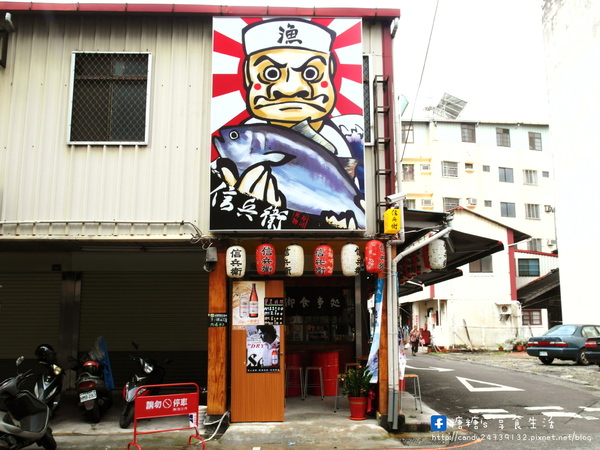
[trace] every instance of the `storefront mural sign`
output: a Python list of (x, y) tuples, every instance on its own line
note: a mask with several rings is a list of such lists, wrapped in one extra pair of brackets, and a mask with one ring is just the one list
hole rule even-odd
[(257, 326), (250, 326), (246, 327), (247, 368), (247, 373), (280, 372), (280, 325), (259, 325)]
[(366, 225), (364, 195), (364, 107), (362, 56), (362, 22), (356, 18), (316, 18), (309, 20), (298, 18), (253, 18), (215, 17), (213, 21), (213, 87), (211, 109), (212, 134), (210, 211), (210, 226), (211, 230), (255, 230), (259, 231), (332, 229), (341, 230), (364, 230)]

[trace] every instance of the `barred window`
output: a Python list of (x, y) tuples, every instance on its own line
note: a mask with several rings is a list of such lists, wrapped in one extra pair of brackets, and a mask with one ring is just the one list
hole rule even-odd
[(448, 210), (454, 209), (460, 206), (460, 200), (461, 199), (457, 198), (444, 197), (443, 200), (443, 205), (444, 211), (450, 211)]
[(73, 52), (72, 101), (70, 115), (69, 144), (146, 144), (148, 140), (149, 85), (151, 53), (123, 53)]
[(445, 177), (451, 177), (455, 178), (458, 177), (458, 163), (456, 162), (446, 161), (442, 161), (442, 176)]
[(402, 164), (402, 181), (413, 181), (415, 180), (414, 173), (414, 164)]

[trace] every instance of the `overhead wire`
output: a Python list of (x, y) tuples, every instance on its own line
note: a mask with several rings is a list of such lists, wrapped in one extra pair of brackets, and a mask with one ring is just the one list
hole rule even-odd
[[(437, 0), (434, 12), (429, 36), (426, 50), (421, 71), (420, 77), (415, 96), (409, 124), (408, 130), (412, 129), (413, 122), (415, 110), (426, 66), (431, 43), (433, 33), (435, 25), (439, 3), (439, 0)], [(406, 148), (408, 141), (407, 136), (402, 135), (403, 146), (400, 161), (403, 161)]]

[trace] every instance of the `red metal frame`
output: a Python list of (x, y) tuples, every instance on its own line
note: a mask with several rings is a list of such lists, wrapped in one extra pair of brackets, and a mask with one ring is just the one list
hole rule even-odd
[[(137, 435), (163, 432), (184, 430), (191, 429), (195, 430), (195, 434), (188, 436), (188, 445), (190, 445), (193, 438), (197, 439), (201, 441), (203, 450), (206, 448), (204, 439), (198, 434), (198, 416), (200, 389), (198, 385), (194, 383), (178, 383), (174, 384), (147, 385), (138, 387), (134, 402), (134, 423), (133, 442), (128, 443), (128, 450), (133, 446), (141, 450), (142, 448), (137, 442)], [(146, 431), (138, 431), (137, 426), (138, 419), (144, 419), (185, 415), (194, 414), (195, 422), (193, 426), (170, 429), (165, 429)], [(152, 387), (167, 388), (181, 388), (192, 389), (191, 391), (172, 394), (156, 395), (137, 395), (141, 389), (154, 388)]]

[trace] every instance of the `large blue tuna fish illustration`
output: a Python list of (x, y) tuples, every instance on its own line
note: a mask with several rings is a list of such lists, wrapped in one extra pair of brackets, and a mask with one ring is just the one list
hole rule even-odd
[(279, 191), (285, 196), (287, 208), (316, 215), (332, 212), (340, 217), (354, 216), (358, 228), (365, 228), (365, 213), (359, 203), (363, 196), (335, 155), (318, 143), (291, 129), (267, 124), (249, 124), (221, 128), (221, 137), (214, 137), (213, 141), (221, 157), (229, 159), (235, 163), (240, 174), (249, 168), (261, 164), (268, 166), (276, 179)]

